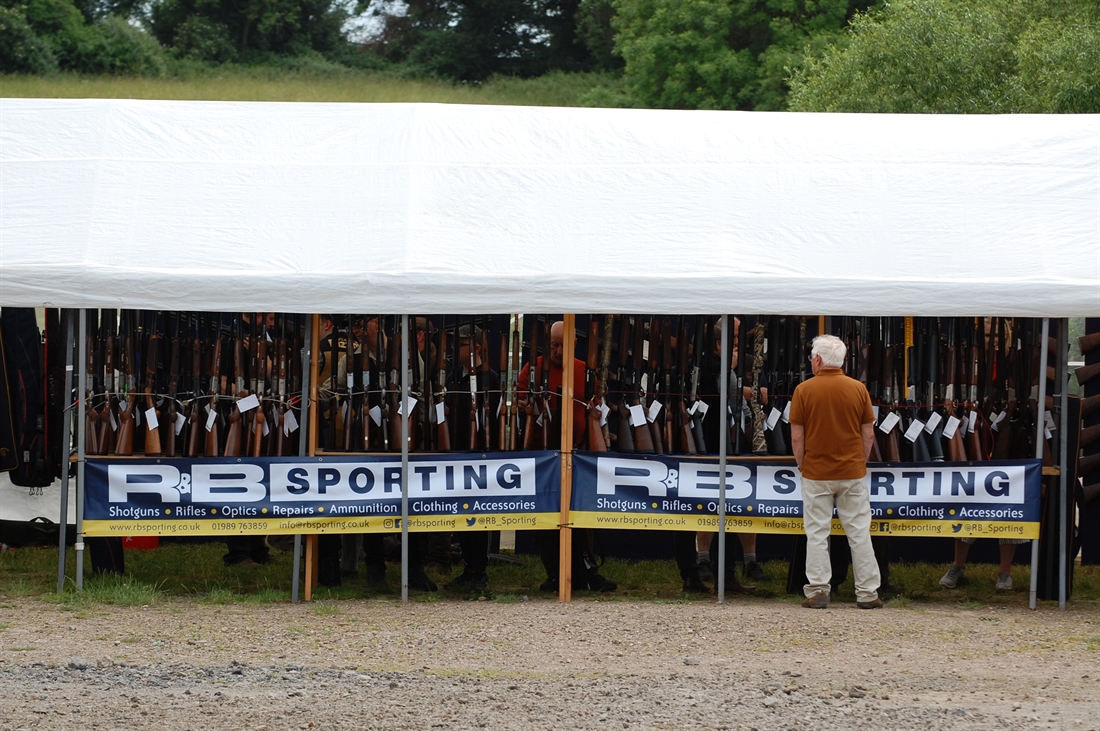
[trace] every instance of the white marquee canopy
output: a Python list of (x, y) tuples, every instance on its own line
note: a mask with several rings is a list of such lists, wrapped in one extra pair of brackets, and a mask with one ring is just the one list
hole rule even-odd
[(0, 103), (0, 305), (27, 306), (366, 312), (774, 312), (818, 314), (1075, 316), (1100, 314), (1100, 115), (926, 116), (758, 113), (397, 104), (338, 104), (2, 99)]

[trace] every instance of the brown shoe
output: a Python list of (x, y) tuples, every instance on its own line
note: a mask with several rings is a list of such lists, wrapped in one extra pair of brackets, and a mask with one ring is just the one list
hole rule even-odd
[(868, 602), (861, 602), (857, 601), (857, 607), (860, 609), (876, 609), (883, 608), (884, 605), (881, 599), (877, 598), (873, 600)]
[(733, 593), (748, 593), (754, 591), (757, 587), (754, 585), (747, 585), (743, 584), (735, 577), (727, 577), (725, 584), (725, 591)]
[(827, 608), (829, 603), (829, 596), (824, 590), (820, 590), (804, 600), (801, 605), (805, 608), (820, 609)]

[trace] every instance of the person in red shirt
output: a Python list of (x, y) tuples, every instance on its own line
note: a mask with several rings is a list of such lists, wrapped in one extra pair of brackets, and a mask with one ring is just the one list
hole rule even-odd
[[(549, 368), (547, 389), (551, 422), (548, 431), (548, 449), (561, 449), (560, 429), (561, 395), (564, 367), (564, 322), (559, 320), (550, 327)], [(604, 592), (614, 591), (618, 585), (599, 574), (592, 547), (592, 531), (585, 529), (573, 529), (572, 533), (573, 547), (573, 584), (575, 588)], [(557, 592), (559, 588), (559, 531), (537, 531), (541, 559), (548, 577), (540, 587), (540, 591)], [(574, 381), (573, 444), (583, 444), (587, 420), (583, 399), (585, 387), (585, 362), (574, 358)], [(546, 358), (538, 356), (535, 366), (536, 383), (532, 384), (531, 363), (524, 365), (518, 379), (518, 402), (522, 413), (533, 392), (537, 395), (542, 386), (541, 380)]]

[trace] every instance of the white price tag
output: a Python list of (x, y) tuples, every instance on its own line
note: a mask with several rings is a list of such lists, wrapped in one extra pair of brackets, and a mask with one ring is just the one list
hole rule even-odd
[(879, 427), (880, 431), (888, 435), (894, 428), (900, 420), (900, 418), (896, 413), (890, 412), (883, 420)]
[(915, 442), (920, 433), (926, 425), (918, 419), (913, 419), (903, 436), (911, 442)]
[(217, 411), (208, 408), (208, 414), (207, 419), (205, 425), (205, 430), (208, 432), (212, 431), (213, 426), (217, 419)]
[(1050, 411), (1044, 411), (1044, 416), (1045, 426), (1048, 431), (1052, 431), (1056, 430), (1055, 423)]
[(791, 407), (791, 403), (788, 401), (782, 413), (782, 419), (784, 423), (789, 423), (790, 411)]
[(930, 415), (927, 422), (924, 427), (925, 432), (932, 434), (937, 426), (939, 425), (942, 420), (942, 416), (937, 412), (933, 411)]
[(607, 421), (607, 417), (611, 409), (605, 404), (601, 403), (598, 408), (601, 414), (599, 423), (601, 427), (606, 425)]
[(1049, 440), (1053, 436), (1051, 431), (1049, 428), (1045, 428), (1045, 439)]
[(354, 385), (354, 377), (353, 373), (346, 373), (346, 384), (348, 392), (352, 392)]
[(952, 439), (955, 435), (958, 428), (961, 423), (959, 419), (953, 416), (949, 416), (943, 430), (943, 438)]
[(503, 409), (504, 403), (504, 399), (503, 397), (498, 400), (498, 404), (495, 415), (498, 420), (501, 415)]
[(688, 409), (688, 415), (694, 415), (699, 407), (700, 401), (694, 401), (690, 409)]
[(108, 413), (111, 427), (112, 431), (117, 431), (118, 427), (118, 423), (113, 410), (109, 410)]
[(650, 405), (646, 417), (649, 422), (654, 422), (658, 415), (662, 407), (661, 403), (655, 399)]
[(967, 428), (967, 433), (975, 431), (977, 422), (978, 415), (976, 411), (973, 410), (969, 412), (969, 416)]
[(633, 427), (638, 427), (645, 426), (647, 422), (645, 410), (640, 404), (629, 406), (630, 416), (630, 422)]
[(181, 432), (187, 421), (186, 416), (181, 412), (177, 412), (175, 421), (174, 426), (174, 433), (177, 437)]
[(783, 414), (778, 409), (773, 406), (769, 413), (765, 423), (765, 428), (769, 430), (773, 430)]
[(380, 407), (376, 405), (371, 408), (368, 413), (371, 419), (375, 424), (377, 426), (381, 426), (382, 422), (382, 412)]
[[(535, 422), (537, 426), (541, 427), (545, 419), (546, 414), (545, 412), (541, 412)], [(475, 412), (475, 420), (476, 418), (476, 410)]]
[(265, 437), (269, 435), (270, 431), (267, 420), (265, 419), (262, 424), (262, 435)]
[(284, 418), (284, 435), (289, 436), (289, 434), (297, 430), (299, 426), (295, 415), (293, 411), (288, 409), (285, 413)]
[(991, 428), (995, 431), (999, 431), (1000, 423), (1005, 419), (1007, 415), (1007, 411), (1003, 411), (995, 415), (995, 416), (991, 421)]
[(704, 401), (701, 400), (696, 402), (698, 408), (698, 412), (700, 419), (704, 418), (707, 413), (709, 409), (708, 404)]
[(874, 419), (877, 423), (879, 416), (879, 406), (877, 405), (873, 405), (872, 407)]
[[(410, 415), (415, 408), (418, 402), (416, 398), (412, 396), (409, 396), (404, 406), (406, 406)], [(397, 413), (399, 417), (404, 415), (403, 406), (399, 405)]]
[(150, 407), (144, 412), (148, 430), (151, 431), (159, 427), (159, 422), (156, 410), (154, 407)]
[(255, 394), (251, 394), (246, 397), (242, 398), (237, 401), (237, 407), (242, 414), (246, 413), (246, 412), (259, 406), (259, 402), (258, 398)]
[(340, 409), (340, 415), (342, 420), (346, 420), (349, 408), (348, 404), (346, 401), (341, 404)]
[(437, 402), (435, 405), (435, 418), (437, 424), (441, 424), (445, 423), (446, 419), (445, 408), (445, 403), (441, 402)]

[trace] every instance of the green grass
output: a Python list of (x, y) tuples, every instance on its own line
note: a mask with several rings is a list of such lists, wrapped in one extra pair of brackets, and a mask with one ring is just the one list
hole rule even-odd
[(412, 79), (389, 73), (352, 71), (333, 73), (257, 68), (233, 68), (181, 77), (160, 79), (142, 77), (86, 76), (63, 74), (52, 76), (0, 75), (0, 97), (166, 99), (175, 100), (279, 101), (296, 102), (411, 102), (551, 106), (578, 106), (586, 103), (581, 100), (595, 88), (616, 87), (619, 83), (614, 77), (606, 74), (556, 72), (532, 79), (498, 77), (477, 85), (422, 79)]
[[(167, 544), (153, 551), (127, 551), (125, 557), (127, 573), (123, 576), (94, 576), (86, 555), (84, 592), (76, 592), (73, 583), (75, 555), (71, 548), (67, 553), (68, 573), (65, 592), (56, 595), (57, 548), (24, 548), (0, 554), (0, 604), (20, 597), (37, 596), (75, 612), (87, 612), (99, 605), (139, 606), (156, 604), (168, 598), (187, 598), (216, 605), (289, 603), (290, 599), (292, 555), (273, 549), (271, 563), (257, 567), (224, 567), (221, 557), (225, 549), (222, 544)], [(1026, 606), (1028, 601), (1028, 567), (1013, 566), (1014, 590), (1000, 595), (993, 590), (997, 569), (995, 565), (972, 564), (967, 567), (967, 581), (954, 590), (943, 589), (937, 582), (947, 568), (943, 565), (894, 563), (891, 568), (891, 580), (903, 593), (890, 599), (891, 607), (912, 608), (930, 604), (948, 605), (972, 611), (1001, 606)], [(682, 595), (679, 573), (671, 560), (631, 562), (610, 559), (600, 572), (619, 583), (619, 590), (611, 595), (577, 590), (574, 595), (580, 601), (651, 601), (665, 603), (714, 602), (713, 594)], [(542, 593), (537, 589), (546, 576), (537, 556), (523, 556), (524, 564), (489, 564), (490, 588), (484, 598), (499, 603), (556, 599), (556, 595)], [(394, 600), (400, 597), (400, 566), (388, 564), (389, 593), (368, 592), (362, 579), (349, 579), (336, 588), (317, 587), (314, 592), (314, 614), (341, 614), (340, 602), (365, 598)], [(1100, 566), (1076, 566), (1072, 606), (1100, 606)], [(770, 579), (758, 583), (754, 598), (796, 602), (801, 597), (786, 594), (787, 562), (773, 561), (764, 565)], [(442, 588), (431, 594), (410, 592), (410, 599), (417, 602), (462, 601), (477, 599), (481, 595), (446, 592), (441, 586), (461, 569), (457, 568), (449, 575), (429, 574)], [(834, 597), (838, 601), (855, 601), (851, 573)]]

